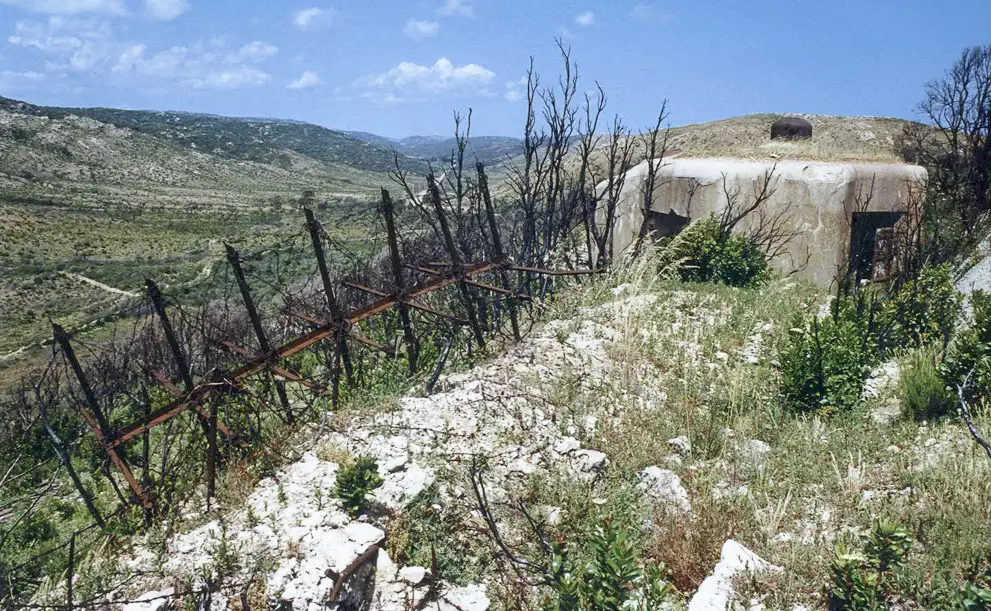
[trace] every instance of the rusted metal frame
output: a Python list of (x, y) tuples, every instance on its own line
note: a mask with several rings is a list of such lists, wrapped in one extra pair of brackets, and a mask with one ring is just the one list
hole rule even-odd
[[(272, 352), (266, 335), (242, 268), (238, 252), (230, 244), (225, 244), (227, 256), (243, 299), (247, 312), (263, 355), (268, 355)], [(281, 380), (275, 379), (274, 383), (279, 400), (285, 414), (286, 422), (291, 425), (296, 423), (284, 384)]]
[(463, 262), (455, 244), (441, 197), (439, 188), (432, 173), (427, 176), (428, 190), (446, 247), (453, 266), (452, 267), (466, 314), (476, 342), (484, 350), (485, 342), (484, 335), (478, 317), (474, 302), (465, 279), (465, 271)]
[[(393, 203), (387, 190), (381, 189), (381, 208), (385, 221), (387, 232), (387, 239), (390, 252), (390, 258), (396, 295), (405, 296), (406, 290), (402, 272), (402, 261), (398, 243), (398, 234), (395, 224)], [(407, 305), (402, 299), (397, 299), (396, 304), (407, 347), (407, 354), (409, 365), (409, 375), (414, 375), (416, 371), (416, 363), (419, 347), (412, 326)]]
[(316, 220), (312, 211), (308, 208), (304, 207), (307, 227), (309, 231), (327, 301), (328, 308), (331, 315), (331, 320), (341, 326), (341, 332), (337, 340), (338, 347), (345, 374), (349, 382), (353, 379), (353, 369), (347, 344), (344, 326), (344, 313), (334, 293), (333, 287), (325, 257), (321, 236), (320, 225)]
[[(152, 370), (148, 370), (148, 374), (161, 384), (168, 392), (177, 397), (184, 397), (188, 394), (174, 384), (162, 373)], [(217, 427), (221, 434), (226, 438), (230, 440), (235, 440), (239, 437), (223, 422), (218, 419)], [(201, 418), (201, 420), (209, 426), (209, 413), (201, 404), (197, 403), (193, 407)], [(209, 435), (209, 429), (205, 432)]]
[(348, 579), (352, 577), (359, 568), (377, 556), (384, 541), (378, 541), (353, 560), (337, 577), (334, 585), (328, 597), (327, 602), (329, 604), (337, 603), (341, 590)]
[[(348, 337), (368, 346), (388, 353), (392, 352), (391, 347), (358, 334), (352, 330), (348, 333)], [(306, 315), (296, 311), (289, 310), (285, 310), (285, 314), (289, 316), (300, 320), (315, 327), (320, 327), (329, 323)]]
[(217, 401), (211, 401), (208, 420), (207, 448), (206, 465), (207, 511), (209, 511), (211, 499), (214, 498), (216, 490), (216, 473), (219, 461), (219, 451), (217, 439), (218, 426), (218, 408)]
[[(157, 410), (144, 420), (119, 429), (108, 444), (112, 446), (117, 446), (192, 407), (211, 393), (230, 385), (225, 379), (235, 382), (251, 376), (267, 368), (270, 360), (259, 357), (245, 364), (226, 375), (216, 374), (192, 390), (186, 397)], [(271, 357), (277, 361), (290, 357), (331, 336), (334, 331), (333, 323), (324, 324), (274, 350)], [(395, 301), (391, 299), (383, 299), (355, 311), (348, 316), (347, 322), (354, 325), (387, 310), (395, 305)], [(454, 283), (456, 279), (448, 277), (439, 277), (425, 283), (421, 286), (408, 292), (408, 298), (416, 298)], [(466, 275), (489, 272), (499, 265), (493, 262), (480, 262), (466, 267)]]
[[(301, 384), (312, 390), (322, 396), (326, 396), (330, 391), (323, 387), (304, 378), (300, 375), (292, 371), (274, 363), (270, 363), (267, 368), (274, 374), (287, 380)], [(257, 355), (231, 342), (222, 339), (218, 344), (248, 361), (256, 359)]]
[(350, 281), (345, 281), (343, 285), (356, 290), (374, 295), (381, 298), (396, 300), (396, 299), (385, 292), (380, 290)]
[[(488, 179), (483, 162), (477, 162), (476, 167), (479, 187), (481, 192), (493, 245), (493, 249), (497, 258), (501, 261), (508, 260), (503, 246), (488, 185)], [(512, 332), (515, 340), (520, 342), (521, 338), (515, 291), (512, 291), (512, 286), (507, 269), (502, 266), (499, 270), (500, 281), (504, 289), (512, 294), (507, 298)]]
[[(465, 279), (464, 282), (470, 285), (490, 291), (519, 298), (528, 299), (526, 295), (515, 293), (513, 291), (471, 279)], [(442, 272), (412, 264), (406, 264), (405, 267), (431, 275), (438, 276), (443, 276), (447, 275)]]
[(151, 279), (146, 279), (147, 294), (160, 321), (168, 344), (178, 367), (180, 375), (186, 387), (186, 392), (190, 391), (194, 385), (189, 365), (182, 351), (173, 327), (166, 311), (164, 299), (158, 286)]
[(99, 444), (115, 466), (120, 470), (128, 485), (144, 507), (150, 511), (154, 510), (154, 504), (140, 485), (126, 463), (117, 452), (114, 446), (109, 444), (98, 422), (90, 411), (80, 404), (72, 403), (73, 408), (91, 429)]
[(116, 447), (168, 420), (180, 414), (188, 409), (196, 407), (206, 397), (216, 391), (218, 387), (226, 387), (226, 383), (207, 382), (209, 383), (202, 383), (185, 396), (154, 412), (141, 421), (133, 423), (117, 430), (115, 434), (107, 437), (107, 447)]
[[(407, 306), (427, 313), (447, 319), (459, 325), (468, 325), (467, 320), (421, 304), (389, 295), (375, 289), (354, 283), (345, 283), (351, 288), (386, 298), (397, 304), (401, 302)], [(410, 267), (408, 264), (403, 267)]]

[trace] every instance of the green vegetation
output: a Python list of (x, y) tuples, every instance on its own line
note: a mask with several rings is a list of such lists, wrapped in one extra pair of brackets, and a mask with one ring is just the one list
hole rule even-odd
[[(639, 611), (659, 611), (664, 608), (672, 592), (663, 564), (651, 563), (641, 564), (631, 533), (616, 519), (610, 516), (602, 520), (589, 539), (581, 543), (583, 549), (576, 555), (563, 540), (555, 545), (549, 568), (549, 577), (552, 594), (546, 598), (541, 608), (545, 611), (619, 611), (624, 608)], [(587, 564), (581, 565), (574, 560), (573, 555), (591, 558)]]
[(954, 392), (949, 389), (940, 368), (940, 351), (935, 347), (931, 346), (910, 351), (901, 361), (898, 394), (906, 417), (922, 421), (931, 420), (950, 415), (955, 412), (957, 398)]
[(353, 463), (343, 466), (338, 473), (334, 493), (342, 502), (343, 506), (352, 517), (357, 517), (366, 507), (367, 495), (376, 488), (380, 487), (384, 481), (378, 472), (378, 466), (376, 460), (372, 457), (363, 456), (355, 459)]
[(767, 280), (769, 271), (766, 255), (756, 244), (744, 237), (731, 234), (725, 230), (715, 216), (694, 223), (673, 241), (671, 251), (667, 258), (678, 261), (678, 271), (683, 281), (706, 282), (717, 282), (733, 286), (752, 286)]
[(859, 402), (864, 381), (878, 359), (877, 344), (872, 334), (871, 321), (875, 308), (864, 294), (845, 299), (834, 305), (832, 316), (822, 318), (815, 316), (807, 325), (801, 316), (793, 320), (790, 327), (791, 339), (779, 356), (781, 372), (781, 391), (783, 399), (790, 408), (799, 412), (849, 410)]
[(911, 540), (908, 531), (902, 526), (886, 521), (879, 520), (874, 523), (871, 533), (863, 538), (862, 550), (850, 551), (841, 546), (837, 550), (831, 569), (832, 587), (829, 594), (829, 608), (839, 611), (887, 611), (891, 588), (892, 572), (902, 567), (904, 559), (911, 547)]

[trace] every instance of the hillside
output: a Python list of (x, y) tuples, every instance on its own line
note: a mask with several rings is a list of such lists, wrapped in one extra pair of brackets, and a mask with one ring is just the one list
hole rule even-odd
[[(394, 149), (407, 157), (428, 162), (447, 163), (456, 147), (456, 142), (453, 137), (435, 136), (412, 136), (400, 139), (392, 139), (364, 132), (347, 132), (353, 137), (373, 145), (379, 145)], [(471, 136), (466, 153), (466, 159), (473, 163), (476, 159), (487, 164), (501, 163), (518, 154), (523, 143), (519, 138), (495, 136)]]
[[(169, 601), (176, 607), (192, 598), (179, 584), (220, 584), (211, 591), (215, 603), (235, 605), (241, 592), (260, 608), (321, 608), (332, 598), (344, 607), (395, 611), (418, 608), (471, 611), (534, 607), (552, 592), (538, 578), (569, 559), (576, 568), (603, 563), (593, 553), (605, 524), (622, 530), (626, 563), (664, 564), (655, 576), (663, 609), (826, 609), (838, 550), (859, 549), (878, 516), (909, 526), (910, 551), (895, 587), (906, 609), (984, 608), (952, 606), (961, 577), (982, 569), (991, 524), (986, 495), (991, 466), (961, 424), (950, 419), (918, 423), (905, 413), (898, 384), (900, 361), (885, 363), (865, 385), (861, 406), (846, 413), (797, 414), (784, 406), (777, 395), (780, 352), (794, 334), (795, 319), (819, 308), (827, 298), (813, 287), (783, 279), (752, 290), (667, 282), (656, 278), (656, 260), (647, 259), (563, 292), (523, 342), (442, 377), (435, 393), (423, 393), (420, 379), (383, 398), (376, 387), (372, 400), (334, 415), (334, 426), (317, 436), (303, 435), (278, 447), (293, 458), (276, 472), (260, 475), (235, 463), (237, 476), (224, 480), (217, 506), (204, 513), (201, 497), (184, 507), (182, 517), (136, 540), (133, 547), (96, 554), (119, 574), (105, 582), (114, 600)], [(349, 513), (341, 495), (342, 473), (354, 472), (357, 457), (374, 458), (378, 477), (357, 511)], [(62, 600), (56, 588), (43, 602)], [(521, 584), (518, 574), (538, 576)]]
[[(104, 123), (132, 130), (174, 143), (178, 146), (230, 159), (250, 161), (269, 164), (286, 169), (293, 168), (292, 152), (303, 155), (324, 163), (344, 165), (366, 172), (385, 172), (394, 166), (393, 150), (380, 144), (358, 140), (345, 133), (306, 123), (271, 119), (219, 117), (214, 115), (167, 111), (144, 111), (101, 108), (66, 108), (37, 106), (0, 97), (0, 109), (55, 119), (63, 119), (71, 115), (91, 118)], [(421, 165), (410, 159), (401, 159), (402, 164), (412, 170), (420, 169)]]
[(720, 156), (763, 159), (776, 155), (781, 158), (827, 161), (866, 161), (899, 163), (903, 161), (900, 154), (900, 138), (907, 121), (901, 119), (877, 117), (850, 117), (819, 115), (787, 115), (802, 117), (813, 124), (813, 138), (809, 141), (786, 142), (770, 140), (770, 125), (784, 114), (753, 114), (710, 122), (671, 128), (669, 146), (685, 157)]
[[(257, 143), (257, 150), (279, 159), (275, 164), (214, 154), (182, 141), (79, 115), (5, 99), (0, 101), (0, 365), (50, 336), (49, 315), (76, 329), (98, 319), (113, 319), (129, 302), (123, 295), (141, 292), (144, 278), (152, 277), (166, 285), (183, 285), (203, 299), (209, 299), (212, 263), (222, 254), (221, 240), (249, 249), (281, 245), (303, 229), (296, 202), (303, 191), (312, 191), (325, 219), (350, 210), (389, 182), (388, 175), (336, 161), (327, 162), (269, 143)], [(210, 126), (234, 126), (238, 121), (207, 117), (197, 124), (206, 137), (220, 139), (225, 132), (209, 135)], [(358, 231), (367, 238), (361, 218), (334, 228), (339, 237)], [(290, 123), (272, 122), (273, 130), (300, 127)], [(142, 113), (122, 113), (135, 121)], [(124, 123), (122, 117), (106, 116)], [(93, 113), (113, 115), (116, 111)]]

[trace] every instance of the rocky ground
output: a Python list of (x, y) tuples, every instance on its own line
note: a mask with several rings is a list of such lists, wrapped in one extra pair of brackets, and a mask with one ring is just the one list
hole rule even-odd
[[(183, 515), (182, 526), (150, 534), (122, 559), (133, 579), (115, 595), (128, 611), (160, 610), (186, 592), (213, 589), (211, 609), (267, 608), (408, 610), (424, 608), (469, 611), (520, 607), (533, 595), (506, 561), (507, 552), (525, 558), (537, 548), (523, 514), (546, 530), (579, 538), (602, 515), (624, 516), (634, 526), (643, 555), (667, 563), (675, 589), (670, 608), (807, 608), (820, 606), (834, 546), (865, 533), (875, 515), (930, 525), (943, 534), (939, 540), (919, 539), (914, 549), (922, 571), (937, 557), (951, 564), (964, 557), (964, 539), (981, 541), (987, 507), (972, 505), (986, 494), (989, 465), (982, 463), (965, 431), (955, 423), (910, 423), (902, 420), (894, 396), (898, 367), (880, 367), (865, 388), (863, 412), (830, 419), (783, 414), (773, 392), (775, 351), (796, 311), (815, 312), (822, 302), (813, 289), (786, 280), (756, 291), (664, 287), (628, 271), (555, 306), (550, 318), (520, 344), (466, 372), (447, 375), (429, 397), (418, 388), (376, 409), (338, 415), (300, 460), (262, 482), (236, 506)], [(356, 456), (373, 456), (383, 480), (366, 512), (352, 520), (333, 494), (338, 471)], [(416, 550), (424, 532), (435, 534)]]

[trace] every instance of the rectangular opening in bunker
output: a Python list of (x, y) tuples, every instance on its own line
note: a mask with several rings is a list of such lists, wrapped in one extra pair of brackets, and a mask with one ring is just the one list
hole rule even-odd
[(646, 235), (650, 235), (655, 241), (673, 236), (679, 233), (686, 227), (690, 220), (688, 217), (681, 216), (672, 211), (665, 213), (659, 212), (652, 210), (647, 210), (643, 230)]
[(894, 226), (905, 213), (895, 211), (893, 212), (854, 212), (852, 219), (849, 260), (851, 272), (855, 274), (856, 281), (883, 281), (889, 279), (897, 262), (897, 252)]

